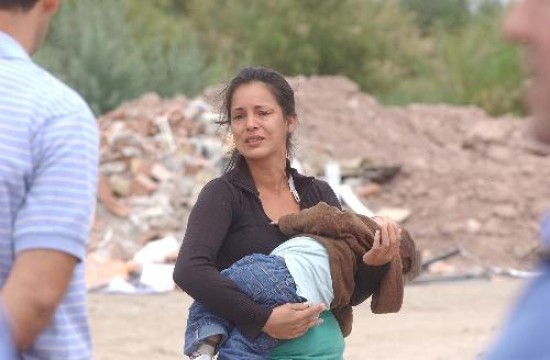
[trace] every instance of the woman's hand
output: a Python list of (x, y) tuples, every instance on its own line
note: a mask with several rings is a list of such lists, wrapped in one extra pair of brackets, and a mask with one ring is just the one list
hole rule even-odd
[(381, 266), (390, 262), (394, 257), (399, 256), (399, 245), (401, 233), (401, 230), (395, 222), (386, 218), (378, 217), (374, 217), (373, 220), (379, 225), (380, 230), (376, 232), (372, 248), (363, 256), (363, 262), (372, 266)]
[(323, 322), (319, 318), (319, 314), (326, 310), (326, 306), (322, 304), (311, 306), (307, 303), (288, 303), (274, 308), (267, 322), (262, 330), (274, 339), (292, 339), (303, 335), (312, 327)]

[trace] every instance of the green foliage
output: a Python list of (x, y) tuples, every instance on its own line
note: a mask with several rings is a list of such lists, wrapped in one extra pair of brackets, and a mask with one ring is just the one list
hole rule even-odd
[(474, 9), (477, 14), (482, 15), (489, 15), (502, 14), (504, 10), (507, 6), (508, 1), (496, 0), (475, 0), (473, 3), (475, 4)]
[(522, 80), (520, 61), (518, 49), (504, 42), (500, 34), (501, 14), (495, 12), (491, 15), (480, 15), (475, 18), (471, 25), (463, 29), (458, 34), (442, 34), (438, 40), (438, 47), (441, 51), (446, 66), (443, 77), (447, 80), (447, 86), (453, 89), (451, 96), (454, 102), (479, 105), (492, 114), (497, 114), (517, 112), (521, 109), (521, 96), (520, 92)]
[(473, 15), (468, 25), (448, 32), (439, 26), (432, 37), (425, 39), (433, 49), (429, 59), (425, 59), (424, 72), (415, 78), (403, 79), (393, 91), (382, 98), (386, 103), (403, 104), (411, 102), (443, 102), (453, 104), (468, 104), (477, 105), (493, 115), (499, 115), (509, 113), (521, 114), (524, 110), (521, 99), (521, 87), (522, 79), (519, 50), (515, 47), (504, 42), (500, 33), (500, 26), (503, 14), (502, 7), (486, 8)]
[(86, 1), (74, 0), (65, 2), (55, 19), (50, 38), (46, 46), (38, 54), (37, 61), (77, 89), (90, 104), (93, 110), (98, 114), (118, 106), (121, 102), (138, 96), (145, 92), (155, 91), (163, 95), (172, 95), (176, 93), (195, 94), (212, 81), (218, 71), (215, 64), (207, 66), (196, 37), (186, 23), (180, 24), (163, 13), (153, 6), (146, 6), (141, 1), (139, 8), (136, 1), (126, 0), (110, 1), (104, 0)]
[(123, 101), (152, 90), (166, 96), (181, 93), (192, 95), (209, 85), (231, 77), (241, 66), (262, 65), (272, 67), (287, 75), (339, 74), (347, 76), (385, 103), (400, 104), (411, 102), (444, 102), (458, 104), (476, 104), (495, 114), (521, 111), (519, 92), (521, 80), (518, 51), (502, 42), (499, 32), (503, 9), (498, 0), (477, 0), (473, 11), (469, 0), (138, 0), (66, 0), (55, 21), (49, 44), (38, 54), (38, 61), (79, 90), (97, 113), (111, 109)]
[(219, 1), (189, 0), (189, 14), (212, 56), (220, 51), (224, 53), (228, 68), (251, 62), (272, 67), (288, 75), (303, 74), (342, 74), (350, 77), (359, 83), (364, 89), (381, 93), (391, 92), (399, 78), (413, 76), (418, 72), (419, 60), (424, 57), (420, 38), (411, 15), (404, 12), (397, 1), (326, 0), (322, 1), (310, 0), (295, 1), (291, 0), (263, 1), (248, 0), (234, 1)]
[(469, 0), (400, 0), (404, 7), (412, 12), (416, 15), (416, 20), (421, 30), (424, 34), (431, 33), (435, 27), (441, 27), (447, 30), (455, 30), (463, 26), (470, 20)]

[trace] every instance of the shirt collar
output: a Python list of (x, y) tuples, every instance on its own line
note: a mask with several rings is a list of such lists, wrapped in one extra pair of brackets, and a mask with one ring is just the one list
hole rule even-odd
[(4, 32), (0, 31), (0, 58), (15, 58), (19, 59), (30, 60), (30, 56), (25, 50), (20, 43), (11, 36)]
[[(237, 162), (234, 169), (230, 171), (227, 175), (232, 182), (239, 187), (252, 193), (258, 196), (258, 192), (248, 168), (245, 160), (241, 158)], [(294, 183), (295, 189), (299, 198), (302, 198), (305, 194), (314, 180), (314, 177), (305, 176), (298, 173), (296, 169), (292, 168), (287, 158), (287, 170), (292, 178)]]

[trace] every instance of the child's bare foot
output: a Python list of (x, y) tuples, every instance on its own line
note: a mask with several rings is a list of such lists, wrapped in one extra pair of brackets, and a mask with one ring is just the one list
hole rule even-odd
[(216, 347), (221, 340), (222, 339), (221, 335), (214, 335), (205, 339), (203, 343), (199, 347), (190, 357), (191, 360), (212, 360), (213, 356), (214, 356)]
[(214, 335), (205, 339), (204, 343), (211, 345), (215, 347), (218, 345), (222, 338), (222, 335)]

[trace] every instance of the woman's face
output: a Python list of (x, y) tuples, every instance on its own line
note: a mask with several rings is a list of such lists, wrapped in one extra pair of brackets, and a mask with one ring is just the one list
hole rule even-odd
[(261, 82), (252, 82), (239, 86), (232, 95), (230, 114), (230, 127), (237, 150), (248, 160), (263, 160), (275, 157), (286, 157), (286, 138), (296, 127), (296, 116), (285, 117), (281, 108), (268, 86)]

